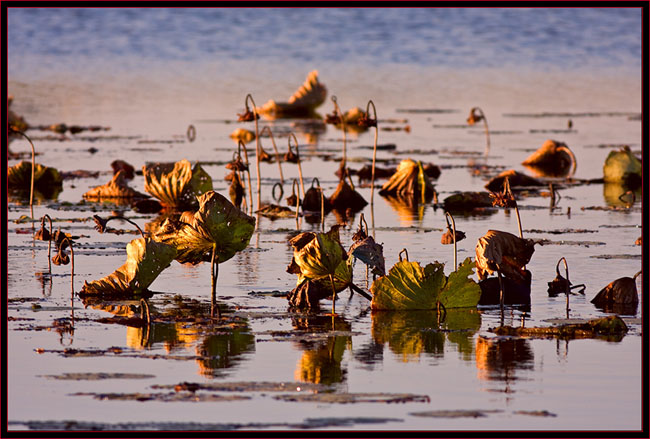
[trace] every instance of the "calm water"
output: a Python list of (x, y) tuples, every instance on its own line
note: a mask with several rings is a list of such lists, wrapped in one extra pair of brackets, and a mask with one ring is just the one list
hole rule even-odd
[[(641, 11), (633, 8), (475, 9), (470, 8), (104, 9), (8, 9), (8, 92), (14, 96), (13, 109), (33, 125), (57, 123), (110, 126), (110, 131), (59, 139), (50, 132), (31, 130), (39, 161), (62, 171), (101, 171), (99, 177), (66, 180), (59, 196), (34, 206), (34, 218), (51, 215), (55, 226), (76, 236), (74, 288), (107, 275), (125, 262), (124, 245), (136, 235), (98, 234), (88, 217), (119, 210), (142, 226), (157, 218), (115, 205), (79, 204), (85, 191), (109, 181), (113, 159), (124, 159), (137, 168), (151, 161), (203, 161), (216, 190), (227, 196), (224, 166), (236, 145), (228, 135), (238, 127), (254, 128), (236, 121), (248, 92), (260, 107), (268, 100), (286, 101), (313, 68), (344, 110), (374, 101), (381, 124), (378, 144), (396, 144), (396, 151), (378, 151), (378, 159), (388, 167), (407, 157), (441, 165), (443, 173), (435, 183), (441, 199), (458, 190), (482, 190), (487, 178), (474, 175), (468, 166), (485, 148), (484, 128), (463, 126), (470, 107), (481, 106), (490, 124), (492, 149), (487, 163), (526, 172), (520, 163), (549, 137), (566, 142), (578, 156), (577, 179), (601, 178), (604, 160), (612, 149), (625, 144), (641, 155)], [(631, 330), (621, 341), (500, 339), (487, 330), (499, 325), (499, 313), (492, 309), (454, 314), (440, 324), (434, 315), (371, 315), (366, 299), (342, 293), (334, 323), (324, 313), (308, 316), (287, 312), (287, 299), (267, 294), (292, 290), (296, 276), (285, 272), (292, 253), (286, 242), (297, 223), (292, 219), (260, 219), (249, 248), (220, 266), (218, 292), (222, 306), (238, 307), (238, 328), (216, 328), (185, 322), (157, 323), (147, 330), (96, 321), (114, 315), (103, 306), (70, 305), (70, 266), (53, 266), (52, 283), (34, 274), (47, 272), (47, 244), (32, 240), (31, 224), (15, 222), (30, 211), (23, 201), (11, 199), (8, 208), (8, 428), (194, 429), (515, 430), (639, 430), (642, 424), (642, 302), (636, 314), (624, 316)], [(641, 199), (629, 209), (611, 210), (619, 202), (617, 188), (595, 184), (563, 188), (558, 208), (551, 211), (547, 197), (531, 196), (519, 200), (525, 236), (553, 241), (537, 248), (528, 267), (533, 274), (531, 311), (507, 310), (505, 324), (547, 325), (565, 315), (565, 299), (549, 297), (546, 290), (561, 256), (568, 260), (573, 284), (586, 283), (585, 296), (571, 296), (571, 317), (588, 319), (604, 315), (589, 302), (607, 283), (641, 270)], [(397, 262), (399, 250), (407, 247), (411, 261), (453, 263), (453, 248), (439, 244), (446, 220), (442, 209), (394, 205), (375, 193), (375, 206), (362, 211), (384, 248), (387, 268)], [(172, 386), (184, 382), (211, 384), (243, 382), (291, 383), (290, 389), (317, 383), (329, 386), (320, 394), (411, 394), (427, 398), (400, 403), (368, 402), (344, 403), (286, 401), (281, 396), (297, 392), (270, 390), (219, 391), (217, 395), (247, 397), (236, 401), (111, 401), (97, 394), (173, 394)], [(307, 185), (316, 176), (328, 195), (334, 191), (343, 134), (329, 125), (308, 136), (296, 120), (261, 121), (273, 130), (281, 153), (287, 150), (287, 132), (297, 132)], [(154, 314), (179, 308), (175, 295), (209, 308), (210, 276), (208, 265), (186, 266), (175, 262), (152, 283)], [(517, 233), (515, 212), (495, 211), (489, 214), (456, 218), (456, 226), (468, 235), (458, 246), (460, 261), (473, 256), (477, 240), (491, 228)], [(347, 135), (350, 166), (356, 170), (371, 159), (374, 132)], [(271, 187), (280, 179), (277, 164), (262, 164), (263, 201), (271, 201)], [(434, 410), (483, 410), (486, 416), (453, 418), (420, 416)], [(147, 376), (71, 380), (71, 373), (143, 374)], [(360, 218), (357, 214), (340, 236), (348, 248)], [(106, 352), (103, 356), (65, 356), (65, 348)], [(355, 283), (366, 287), (364, 266), (355, 265)], [(73, 312), (74, 332), (55, 327)], [(197, 139), (190, 144), (184, 136), (189, 123), (196, 127)], [(283, 164), (285, 178), (297, 178), (296, 165)], [(11, 151), (29, 151), (29, 144), (16, 139)], [(129, 185), (143, 193), (143, 177), (138, 175)], [(329, 100), (317, 110), (323, 116), (334, 109)], [(646, 291), (640, 276), (636, 283), (643, 303)], [(326, 217), (325, 228), (339, 221), (332, 213)], [(318, 230), (302, 220), (300, 230)], [(370, 188), (357, 189), (369, 201)], [(269, 139), (262, 140), (265, 149), (273, 151)]]

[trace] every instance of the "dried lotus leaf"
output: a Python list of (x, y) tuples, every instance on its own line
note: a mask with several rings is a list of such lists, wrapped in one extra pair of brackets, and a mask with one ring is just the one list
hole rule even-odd
[(534, 241), (527, 239), (523, 239), (507, 232), (493, 230), (489, 230), (483, 237), (479, 238), (476, 248), (476, 265), (478, 278), (482, 280), (496, 271), (500, 271), (505, 276), (517, 281), (522, 282), (526, 279), (523, 268), (530, 260), (534, 251)]
[(118, 170), (117, 172), (109, 182), (103, 185), (94, 187), (82, 195), (87, 199), (122, 198), (148, 198), (148, 196), (139, 192), (128, 186), (128, 185), (124, 171)]
[(195, 206), (197, 196), (212, 190), (212, 181), (209, 175), (197, 163), (193, 168), (188, 160), (183, 160), (173, 163), (156, 163), (143, 166), (143, 173), (145, 180), (145, 191), (149, 193), (161, 201), (166, 207), (175, 209)]
[(176, 250), (174, 246), (155, 241), (150, 238), (138, 238), (130, 242), (126, 247), (127, 259), (124, 264), (111, 274), (101, 279), (90, 282), (85, 282), (79, 296), (103, 295), (114, 297), (129, 297), (137, 294), (147, 289), (163, 270), (169, 266), (176, 256)]

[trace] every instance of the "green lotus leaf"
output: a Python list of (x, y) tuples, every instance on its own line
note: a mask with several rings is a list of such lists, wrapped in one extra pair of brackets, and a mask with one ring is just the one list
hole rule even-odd
[[(352, 281), (353, 270), (351, 257), (349, 259), (341, 261), (332, 274), (334, 281), (334, 286), (337, 293), (347, 288)], [(315, 278), (310, 278), (302, 274), (299, 274), (297, 284), (299, 285), (306, 280), (310, 280), (316, 287), (324, 289), (331, 293), (331, 282), (328, 275), (330, 274)]]
[(174, 246), (155, 241), (150, 238), (138, 238), (130, 242), (126, 247), (127, 261), (113, 273), (101, 279), (89, 283), (85, 282), (79, 296), (92, 295), (106, 295), (123, 297), (135, 295), (147, 289), (162, 271), (169, 266), (176, 256), (176, 250)]
[(481, 292), (480, 286), (474, 280), (469, 278), (473, 273), (473, 269), (476, 265), (469, 256), (458, 268), (456, 271), (451, 273), (446, 284), (440, 293), (439, 299), (446, 309), (455, 308), (476, 307), (480, 298)]
[(426, 266), (422, 268), (418, 262), (400, 261), (392, 267), (387, 275), (377, 278), (371, 286), (372, 297), (371, 308), (375, 310), (387, 310), (394, 309), (413, 310), (436, 309), (438, 296), (445, 284), (446, 278), (443, 271), (444, 265), (437, 262)]
[(245, 249), (248, 245), (255, 227), (255, 219), (239, 210), (227, 199), (215, 191), (210, 191), (197, 197), (199, 205), (198, 211), (194, 213), (185, 212), (180, 221), (173, 223), (167, 219), (161, 226), (156, 236), (157, 240), (174, 245), (179, 250), (175, 259), (182, 263), (198, 263), (206, 259), (206, 255), (211, 255), (213, 244), (216, 244), (216, 255), (218, 263), (225, 262), (234, 256), (237, 252)]
[(192, 207), (196, 206), (196, 197), (213, 189), (211, 178), (201, 167), (198, 163), (192, 167), (189, 161), (182, 160), (175, 163), (156, 163), (143, 166), (143, 173), (145, 180), (145, 191), (149, 193), (161, 201), (162, 204), (170, 208), (175, 208)]
[(338, 228), (340, 227), (334, 226), (329, 232), (316, 234), (312, 239), (299, 249), (294, 250), (293, 259), (300, 270), (300, 276), (309, 279), (316, 279), (335, 274), (341, 263), (347, 259), (347, 255), (345, 250), (340, 243)]
[(636, 179), (640, 182), (642, 174), (642, 166), (641, 161), (632, 154), (629, 147), (625, 146), (620, 150), (610, 152), (606, 160), (603, 169), (605, 183), (606, 182), (630, 183), (630, 179)]

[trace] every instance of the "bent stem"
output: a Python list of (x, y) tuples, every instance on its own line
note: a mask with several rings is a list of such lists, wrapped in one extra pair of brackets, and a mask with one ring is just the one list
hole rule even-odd
[(288, 138), (288, 145), (290, 152), (291, 150), (291, 139), (293, 138), (295, 145), (297, 159), (297, 163), (299, 172), (300, 186), (302, 194), (303, 199), (304, 199), (305, 193), (304, 187), (303, 176), (301, 166), (301, 161), (299, 152), (299, 148), (297, 139), (294, 133), (290, 133), (289, 137)]
[(96, 229), (101, 233), (105, 230), (106, 224), (111, 220), (115, 219), (119, 219), (127, 222), (135, 226), (143, 238), (145, 238), (145, 235), (143, 231), (136, 223), (129, 219), (125, 217), (118, 215), (114, 215), (110, 217), (105, 220), (101, 219), (97, 214), (93, 216), (97, 225)]
[(296, 213), (295, 217), (296, 223), (296, 228), (299, 229), (299, 222), (300, 198), (300, 192), (296, 190), (296, 185), (297, 187), (298, 183), (296, 179), (293, 179), (292, 186), (292, 193), (296, 198)]
[(221, 318), (220, 310), (218, 305), (216, 302), (216, 286), (218, 275), (218, 263), (216, 253), (216, 243), (213, 243), (212, 251), (211, 264), (211, 317), (214, 317), (214, 312), (216, 308), (217, 314), (217, 318)]
[(44, 228), (44, 222), (46, 218), (48, 219), (49, 223), (49, 229), (48, 250), (48, 270), (51, 277), (51, 254), (52, 232), (52, 221), (49, 215), (47, 214), (46, 214), (42, 217), (41, 222), (41, 226), (43, 230)]
[[(258, 115), (256, 106), (251, 94), (247, 94), (245, 101), (246, 110), (249, 110), (248, 104), (249, 98), (251, 102), (253, 107), (253, 116), (255, 124), (256, 144), (256, 161), (257, 183), (257, 207), (259, 211), (261, 203), (261, 186), (260, 163), (260, 145), (258, 125)], [(251, 206), (251, 213), (253, 210)]]
[(32, 155), (31, 168), (31, 175), (30, 196), (30, 214), (33, 219), (33, 197), (34, 193), (35, 173), (35, 149), (32, 141), (26, 134), (11, 127), (9, 129), (11, 132), (19, 134), (26, 138), (30, 144), (31, 148)]
[[(456, 235), (455, 222), (453, 217), (450, 213), (446, 211), (445, 214), (446, 214), (447, 228), (452, 230), (453, 241), (454, 247), (454, 272), (458, 271), (457, 270), (457, 248)], [(451, 228), (449, 222), (449, 221), (451, 218)]]
[(74, 252), (73, 248), (72, 243), (68, 238), (66, 235), (61, 242), (61, 246), (62, 246), (64, 241), (67, 241), (69, 247), (71, 252), (71, 297), (73, 301), (74, 295)]
[[(248, 189), (251, 214), (253, 211), (252, 184), (251, 182), (249, 161), (247, 151), (245, 144), (242, 140), (239, 140), (238, 145), (238, 153), (241, 158), (240, 152), (243, 148), (248, 180)], [(258, 175), (258, 182), (259, 180), (259, 173)], [(258, 165), (259, 167), (259, 162)], [(259, 209), (259, 204), (258, 207)]]
[(505, 189), (506, 193), (511, 197), (514, 204), (515, 211), (517, 219), (518, 225), (519, 235), (523, 240), (523, 232), (521, 222), (520, 214), (516, 200), (513, 193), (512, 193), (509, 181), (509, 178), (506, 177), (504, 181)]
[(568, 265), (566, 260), (563, 256), (558, 262), (556, 266), (556, 271), (559, 276), (559, 268), (560, 262), (564, 262), (565, 271), (566, 277), (565, 291), (566, 295), (566, 317), (568, 320), (569, 316), (569, 312), (570, 310), (569, 305), (569, 301), (570, 287)]
[(274, 150), (276, 155), (276, 159), (278, 164), (281, 182), (283, 184), (284, 184), (284, 180), (281, 163), (281, 159), (275, 142), (273, 134), (271, 130), (268, 125), (264, 126), (260, 134), (260, 135), (264, 134), (267, 130), (271, 139)]
[[(376, 158), (378, 135), (378, 124), (376, 121), (375, 126), (375, 131), (373, 151), (373, 156), (371, 174), (371, 190), (370, 205), (373, 206), (374, 202), (374, 188), (375, 174)], [(366, 113), (366, 117), (369, 117), (370, 105), (373, 108), (374, 120), (377, 121), (376, 109), (373, 101), (369, 100), (367, 104)]]

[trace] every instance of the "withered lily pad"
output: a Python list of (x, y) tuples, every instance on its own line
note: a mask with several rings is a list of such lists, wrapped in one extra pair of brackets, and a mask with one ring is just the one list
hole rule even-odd
[(384, 184), (379, 192), (383, 196), (391, 195), (401, 197), (412, 196), (422, 196), (423, 190), (425, 199), (431, 199), (433, 196), (434, 189), (420, 162), (416, 162), (410, 159), (406, 159), (401, 161), (394, 175)]
[(449, 196), (443, 200), (444, 208), (450, 211), (455, 211), (470, 210), (479, 208), (492, 207), (492, 199), (488, 192), (463, 192), (455, 194)]
[(374, 238), (371, 236), (364, 236), (356, 241), (351, 247), (348, 253), (348, 257), (353, 256), (360, 260), (371, 268), (373, 273), (379, 276), (385, 275), (385, 259), (383, 255), (383, 246), (375, 242)]
[(379, 393), (299, 393), (297, 394), (278, 395), (273, 398), (278, 400), (296, 402), (312, 402), (334, 404), (363, 403), (395, 403), (418, 402), (430, 402), (430, 398), (426, 395), (420, 395), (404, 393), (405, 394)]
[(246, 143), (247, 143), (255, 139), (255, 133), (249, 130), (241, 128), (239, 128), (229, 135), (229, 136), (235, 140), (241, 140)]
[(361, 210), (368, 204), (367, 201), (344, 180), (340, 180), (337, 188), (329, 200), (334, 209), (338, 209), (344, 211), (347, 209), (351, 209), (356, 212)]
[(261, 113), (270, 118), (281, 117), (295, 117), (308, 115), (312, 114), (316, 107), (320, 106), (325, 101), (327, 94), (327, 89), (318, 79), (318, 71), (315, 70), (309, 73), (305, 81), (297, 91), (289, 98), (288, 102), (277, 102), (270, 100), (257, 110)]
[(139, 192), (128, 186), (127, 180), (124, 171), (118, 170), (117, 172), (109, 182), (104, 185), (95, 187), (83, 194), (83, 198), (91, 200), (96, 200), (116, 198), (126, 198), (130, 199), (135, 198), (148, 198), (148, 196)]
[[(49, 167), (36, 163), (34, 171), (34, 191), (39, 193), (46, 198), (52, 198), (53, 194), (57, 194), (62, 189), (62, 177), (57, 169)], [(22, 161), (12, 167), (8, 168), (7, 181), (9, 190), (29, 192), (31, 187), (32, 171), (32, 166), (30, 161)]]
[(145, 180), (145, 191), (149, 193), (161, 201), (166, 207), (175, 209), (196, 206), (196, 197), (211, 190), (212, 190), (212, 181), (210, 176), (196, 163), (193, 168), (188, 160), (184, 160), (174, 163), (160, 163), (150, 164), (143, 166), (143, 173)]
[(256, 212), (263, 216), (273, 219), (295, 217), (295, 211), (287, 207), (271, 204), (265, 204)]
[(147, 238), (140, 238), (131, 241), (126, 247), (127, 255), (127, 261), (113, 273), (97, 281), (85, 282), (79, 294), (81, 296), (104, 295), (114, 297), (126, 297), (135, 295), (147, 289), (148, 287), (164, 269), (168, 267), (176, 255), (175, 247)]
[(545, 327), (530, 327), (532, 328), (503, 326), (491, 329), (489, 330), (498, 335), (547, 338), (561, 337), (562, 338), (591, 338), (603, 336), (622, 336), (628, 332), (628, 328), (624, 321), (619, 317), (615, 315), (591, 320), (585, 323), (565, 324), (557, 326)]
[(436, 309), (439, 301), (445, 308), (477, 307), (480, 296), (480, 288), (476, 282), (468, 277), (473, 274), (473, 263), (469, 257), (461, 265), (457, 271), (450, 274), (448, 279), (444, 274), (444, 264), (436, 262), (427, 264), (423, 269), (418, 262), (400, 261), (391, 268), (388, 274), (375, 280), (370, 288), (373, 294), (371, 306), (372, 310), (419, 310)]
[(496, 192), (502, 189), (505, 180), (507, 177), (511, 188), (521, 187), (542, 186), (546, 186), (546, 183), (511, 169), (504, 171), (489, 181), (484, 187), (490, 191)]
[(577, 166), (576, 158), (574, 154), (565, 143), (552, 140), (547, 140), (539, 149), (521, 163), (540, 177), (565, 177), (574, 174)]
[(634, 156), (628, 146), (625, 146), (619, 150), (610, 152), (603, 167), (604, 181), (608, 183), (620, 183), (635, 187), (640, 184), (642, 175), (642, 164), (640, 160)]
[(180, 221), (174, 221), (168, 217), (155, 235), (156, 240), (173, 245), (178, 251), (176, 258), (179, 262), (196, 264), (210, 257), (214, 243), (218, 263), (222, 263), (233, 257), (236, 253), (245, 249), (248, 245), (255, 227), (255, 219), (240, 210), (218, 192), (210, 191), (198, 197), (199, 209), (196, 213), (185, 212), (182, 216)]
[(445, 418), (459, 418), (470, 417), (474, 418), (487, 416), (487, 414), (500, 413), (503, 411), (501, 410), (466, 410), (461, 409), (457, 410), (437, 410), (421, 412), (413, 412), (408, 414), (412, 416), (422, 417)]
[(291, 263), (287, 268), (287, 272), (298, 274), (297, 286), (287, 297), (291, 306), (299, 308), (316, 308), (319, 300), (333, 295), (331, 276), (334, 282), (334, 291), (339, 292), (348, 287), (352, 281), (352, 267), (351, 260), (340, 243), (339, 230), (340, 226), (334, 225), (328, 233), (319, 233), (305, 232), (291, 239), (290, 244), (295, 248)]
[(498, 271), (505, 276), (517, 281), (522, 282), (526, 279), (523, 268), (530, 260), (534, 251), (534, 241), (529, 239), (523, 239), (507, 232), (493, 230), (489, 230), (483, 237), (479, 238), (476, 248), (476, 262), (477, 274), (480, 280), (485, 279), (488, 275)]

